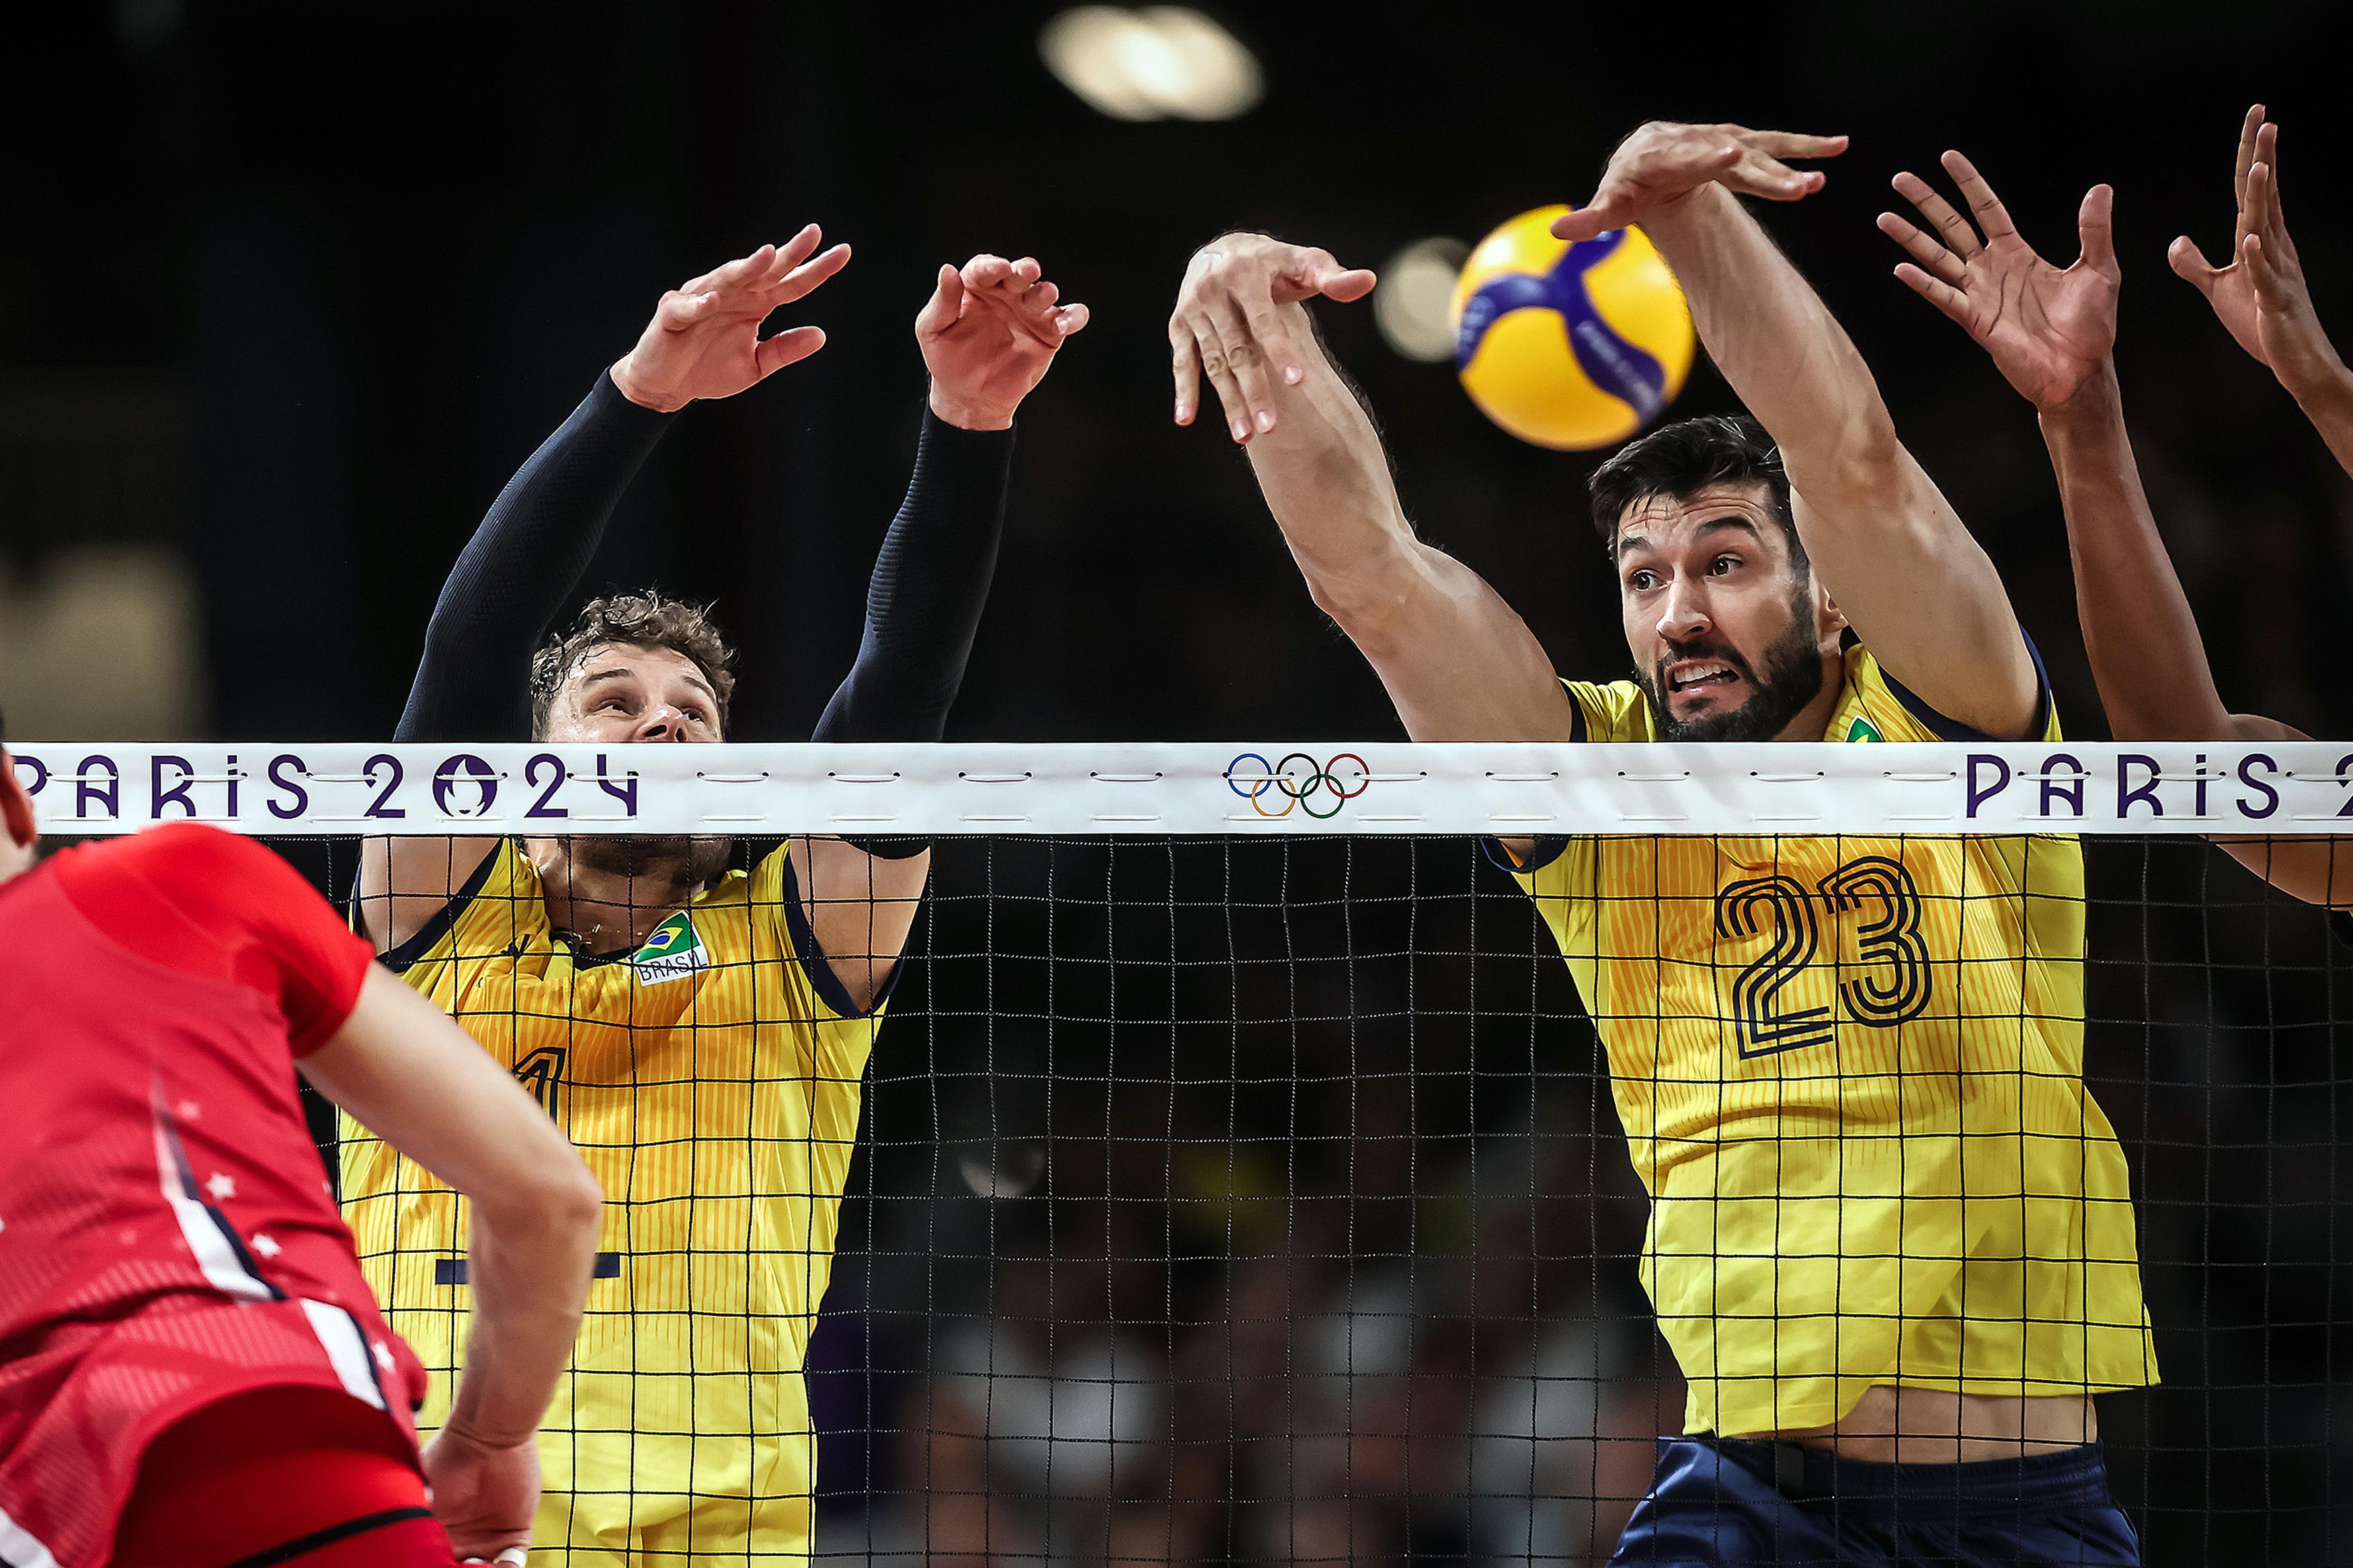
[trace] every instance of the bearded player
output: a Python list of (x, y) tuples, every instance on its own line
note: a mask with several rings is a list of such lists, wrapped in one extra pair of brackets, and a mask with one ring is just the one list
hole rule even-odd
[[(2137, 469), (2113, 359), (2121, 271), (2114, 252), (2109, 187), (2094, 186), (2079, 209), (2080, 258), (2063, 270), (2046, 262), (2022, 239), (1999, 199), (1960, 153), (1947, 153), (1945, 166), (1972, 196), (1973, 224), (1915, 174), (1897, 174), (1894, 185), (1928, 226), (1883, 213), (1878, 225), (1911, 256), (1897, 275), (1983, 345), (2011, 385), (2033, 405), (2059, 479), (2084, 640), (2102, 701), (2117, 739), (2226, 740), (2257, 743), (2310, 738), (2275, 719), (2230, 711), (2218, 690), (2188, 599), (2173, 569)], [(2200, 289), (2235, 340), (2272, 371), (2348, 471), (2353, 473), (2353, 378), (2320, 325), (2280, 207), (2275, 176), (2277, 128), (2259, 104), (2243, 118), (2236, 158), (2237, 224), (2231, 261), (2217, 269), (2185, 236), (2171, 248), (2174, 269)], [(2295, 897), (2334, 907), (2340, 935), (2353, 923), (2353, 876), (2329, 838), (2217, 838), (2248, 868)]]
[[(1652, 1199), (1641, 1276), (1689, 1385), (1684, 1436), (1663, 1440), (1653, 1489), (1637, 1508), (1613, 1561), (1651, 1565), (1851, 1563), (2135, 1564), (2137, 1541), (2108, 1497), (2091, 1395), (2155, 1380), (2123, 1153), (2082, 1081), (2084, 881), (2073, 838), (1608, 837), (1504, 841), (1499, 853), (1552, 930), (1603, 1040), (1633, 1162)], [(1841, 153), (1844, 140), (1658, 123), (1620, 147), (1591, 205), (1555, 226), (1572, 240), (1639, 221), (1688, 291), (1702, 341), (1757, 419), (1687, 419), (1628, 445), (1592, 476), (1593, 514), (1615, 573), (1635, 679), (1562, 682), (1522, 619), (1474, 573), (1415, 537), (1366, 408), (1318, 345), (1304, 300), (1362, 298), (1374, 280), (1320, 252), (1248, 235), (1218, 239), (1194, 258), (1171, 326), (1180, 424), (1206, 371), (1316, 601), (1369, 658), (1415, 741), (1888, 741), (2057, 738), (2048, 686), (1992, 564), (1897, 437), (1868, 369), (1826, 309), (1736, 197), (1799, 200), (1822, 183), (1780, 162)]]
[[(392, 839), (366, 850), (357, 895), (366, 928), (396, 971), (456, 1017), (499, 1062), (534, 1088), (585, 1155), (607, 1195), (605, 1232), (581, 1340), (542, 1433), (546, 1489), (534, 1542), (552, 1563), (647, 1565), (797, 1561), (808, 1552), (816, 1449), (800, 1369), (828, 1277), (867, 1056), (929, 868), (924, 845), (801, 836), (741, 869), (724, 838)], [(814, 226), (667, 294), (643, 336), (512, 481), (460, 557), (435, 609), (400, 739), (701, 743), (729, 738), (733, 656), (703, 612), (651, 593), (596, 600), (553, 638), (620, 492), (689, 402), (736, 395), (822, 344), (817, 328), (759, 335), (762, 321), (839, 270), (848, 247), (820, 251)], [(1087, 312), (1059, 301), (1034, 260), (983, 257), (941, 272), (914, 330), (931, 380), (913, 482), (880, 551), (858, 659), (817, 725), (819, 742), (937, 741), (976, 630), (997, 552), (1016, 409)], [(362, 1135), (343, 1151), (345, 1209), (389, 1315), (430, 1366), (453, 1364), (470, 1302), (463, 1205), (414, 1166)], [(753, 602), (789, 614), (791, 584), (767, 584)]]
[[(0, 1017), (5, 1019), (11, 1144), (0, 1170), (0, 1563), (25, 1568), (222, 1568), (269, 1562), (301, 1568), (449, 1568), (453, 1545), (470, 1561), (522, 1562), (538, 1486), (533, 1436), (577, 1328), (596, 1244), (598, 1196), (588, 1173), (534, 1105), (446, 1019), (382, 971), (330, 905), (269, 849), (204, 826), (176, 824), (38, 859), (30, 796), (0, 746)], [(425, 1373), (379, 1315), (324, 1181), (296, 1095), (296, 1073), (477, 1202), (470, 1263), (482, 1281), (467, 1372), (442, 1430), (420, 1457), (411, 1420)]]

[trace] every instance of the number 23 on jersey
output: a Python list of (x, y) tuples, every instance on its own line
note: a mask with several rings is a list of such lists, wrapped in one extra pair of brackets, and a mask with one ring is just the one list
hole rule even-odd
[[(1736, 976), (1733, 1001), (1743, 1058), (1826, 1044), (1833, 1039), (1837, 1013), (1866, 1027), (1890, 1028), (1920, 1016), (1929, 1005), (1934, 984), (1929, 952), (1921, 932), (1922, 900), (1911, 874), (1893, 858), (1873, 855), (1841, 864), (1810, 889), (1794, 876), (1777, 874), (1727, 883), (1718, 891), (1714, 910), (1716, 934), (1726, 941), (1766, 937), (1766, 950)], [(1801, 1006), (1782, 994), (1820, 961), (1831, 963), (1836, 977), (1835, 1002)], [(1852, 920), (1857, 963), (1847, 964), (1837, 952), (1823, 952), (1826, 926), (1831, 944), (1839, 943), (1841, 924)]]

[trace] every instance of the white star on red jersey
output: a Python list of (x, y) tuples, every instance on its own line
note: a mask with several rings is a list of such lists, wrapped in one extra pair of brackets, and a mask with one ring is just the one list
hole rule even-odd
[(372, 1342), (373, 1353), (380, 1367), (388, 1373), (394, 1370), (395, 1360), (385, 1344), (381, 1342)]
[(184, 1099), (174, 1109), (180, 1119), (191, 1121), (201, 1119), (201, 1107), (197, 1102), (190, 1099)]
[(215, 1172), (206, 1184), (206, 1190), (215, 1202), (225, 1201), (237, 1195), (235, 1180), (224, 1173)]
[(266, 1233), (256, 1233), (251, 1243), (254, 1252), (266, 1258), (276, 1258), (281, 1252), (283, 1247)]

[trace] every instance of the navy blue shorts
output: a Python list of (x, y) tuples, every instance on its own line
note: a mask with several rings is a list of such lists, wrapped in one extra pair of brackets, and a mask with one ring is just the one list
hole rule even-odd
[(2104, 1458), (2097, 1445), (2026, 1458), (1942, 1466), (1862, 1462), (1792, 1444), (1687, 1437), (1662, 1439), (1652, 1489), (1637, 1508), (1610, 1562), (1614, 1568), (1828, 1568), (1840, 1564), (1883, 1564), (1920, 1568), (2140, 1568), (2137, 1534), (2109, 1495)]

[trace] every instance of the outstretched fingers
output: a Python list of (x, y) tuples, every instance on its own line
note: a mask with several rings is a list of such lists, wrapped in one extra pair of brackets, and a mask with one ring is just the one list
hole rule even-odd
[(776, 254), (771, 264), (767, 281), (772, 287), (815, 253), (822, 238), (819, 225), (812, 223), (807, 225), (784, 244), (776, 247)]
[(1965, 330), (1975, 332), (1967, 298), (1961, 291), (1909, 262), (1897, 264), (1894, 271), (1897, 278)]
[(1171, 321), (1169, 331), (1174, 387), (1173, 421), (1180, 426), (1189, 425), (1194, 417), (1202, 366), (1197, 342), (1185, 318), (1178, 318)]
[(1228, 368), (1235, 381), (1244, 405), (1242, 413), (1250, 429), (1261, 434), (1272, 429), (1276, 422), (1270, 347), (1257, 329), (1258, 311), (1254, 307), (1246, 312), (1239, 299), (1230, 297), (1213, 302), (1210, 312)]
[(791, 268), (776, 279), (765, 290), (765, 304), (767, 308), (795, 301), (807, 295), (843, 268), (851, 256), (850, 246), (839, 243)]
[(2257, 160), (2260, 136), (2266, 121), (2265, 106), (2259, 103), (2251, 107), (2243, 118), (2235, 157), (2233, 187), (2234, 200), (2239, 210), (2239, 223), (2233, 244), (2248, 232), (2245, 217), (2248, 176), (2252, 166)]
[(1945, 170), (1952, 176), (1989, 244), (2016, 236), (2016, 228), (2002, 203), (1975, 165), (1958, 151), (1947, 151), (1940, 161)]
[(1878, 229), (1898, 244), (1919, 268), (1942, 282), (1958, 287), (1966, 276), (1965, 264), (1947, 247), (1909, 221), (1892, 212), (1882, 212), (1875, 222)]
[(1820, 135), (1768, 131), (1746, 132), (1742, 138), (1751, 149), (1777, 159), (1812, 159), (1834, 157), (1847, 150), (1851, 140), (1846, 134)]
[(757, 347), (755, 363), (759, 376), (764, 378), (786, 366), (812, 355), (824, 346), (827, 336), (821, 328), (810, 325), (789, 328), (760, 342)]
[(1822, 188), (1827, 176), (1819, 171), (1800, 171), (1792, 169), (1774, 157), (1746, 149), (1725, 177), (1725, 183), (1736, 190), (1767, 200), (1796, 201)]
[(1198, 350), (1200, 366), (1220, 400), (1229, 436), (1238, 444), (1248, 442), (1250, 430), (1250, 407), (1228, 353), (1228, 347), (1217, 323), (1206, 311), (1196, 311), (1189, 321), (1190, 330)]
[(1975, 228), (1922, 178), (1907, 171), (1896, 174), (1892, 181), (1893, 188), (1908, 201), (1941, 235), (1948, 250), (1965, 261), (1983, 249)]

